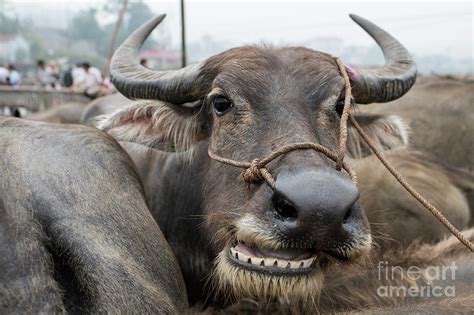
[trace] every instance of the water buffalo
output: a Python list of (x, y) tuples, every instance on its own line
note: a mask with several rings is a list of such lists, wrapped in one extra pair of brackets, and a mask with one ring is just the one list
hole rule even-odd
[(80, 118), (80, 122), (83, 124), (91, 124), (94, 118), (100, 115), (109, 114), (115, 111), (119, 108), (131, 102), (129, 100), (119, 93), (115, 93), (113, 94), (97, 98), (88, 104), (84, 110)]
[(412, 147), (429, 153), (453, 166), (464, 168), (472, 172), (474, 168), (474, 116), (473, 106), (474, 102), (474, 80), (468, 80), (445, 77), (427, 77), (416, 84), (405, 97), (388, 104), (375, 104), (364, 107), (361, 111), (377, 114), (395, 114), (403, 118), (408, 124), (410, 128), (410, 141)]
[[(449, 231), (425, 208), (404, 189), (374, 155), (365, 158), (350, 160), (351, 164), (357, 172), (359, 180), (359, 188), (361, 192), (361, 201), (371, 226), (372, 234), (381, 248), (406, 247), (415, 240), (427, 243), (433, 243), (448, 235)], [(460, 169), (448, 167), (443, 163), (439, 163), (427, 154), (409, 150), (393, 150), (384, 153), (385, 157), (397, 170), (416, 190), (436, 207), (459, 229), (464, 229), (468, 227), (472, 214), (465, 194), (474, 189), (474, 176)]]
[(51, 107), (44, 111), (32, 113), (28, 115), (19, 115), (16, 117), (24, 117), (30, 120), (67, 124), (90, 124), (93, 118), (103, 114), (110, 113), (127, 104), (131, 101), (118, 93), (109, 95), (100, 97), (88, 103), (71, 102)]
[(49, 122), (53, 123), (72, 124), (79, 124), (83, 112), (87, 104), (75, 102), (71, 102), (60, 105), (51, 107), (44, 111), (33, 113), (24, 118), (31, 120)]
[[(474, 98), (474, 80), (449, 77), (440, 77), (430, 76), (415, 84), (413, 89), (401, 100), (397, 100), (390, 104), (380, 104), (367, 106), (362, 111), (377, 114), (393, 113), (400, 116), (408, 123), (410, 131), (410, 147), (422, 150), (451, 165), (474, 172), (474, 114), (473, 110)], [(474, 209), (474, 190), (468, 193), (470, 207)], [(473, 219), (470, 225), (474, 225)]]
[(115, 141), (103, 132), (81, 126), (49, 124), (18, 119), (0, 117), (0, 256), (0, 313), (18, 314), (61, 313), (69, 312), (76, 313), (182, 313), (187, 307), (185, 286), (176, 260), (147, 207), (141, 183), (131, 160)]
[[(116, 52), (111, 65), (111, 78), (116, 87), (125, 97), (144, 100), (123, 108), (99, 121), (98, 126), (119, 140), (139, 143), (168, 152), (155, 167), (160, 169), (160, 183), (150, 198), (154, 198), (155, 217), (178, 258), (192, 303), (203, 300), (211, 287), (223, 294), (208, 300), (210, 304), (226, 303), (223, 297), (232, 296), (237, 299), (249, 297), (264, 301), (279, 298), (296, 303), (315, 298), (323, 286), (324, 270), (335, 260), (353, 263), (366, 256), (371, 247), (371, 236), (368, 223), (359, 201), (359, 191), (347, 175), (334, 169), (334, 163), (318, 152), (305, 150), (294, 151), (272, 162), (268, 169), (276, 179), (274, 189), (263, 183), (246, 184), (242, 181), (241, 170), (209, 158), (208, 149), (221, 156), (240, 161), (251, 161), (265, 156), (284, 145), (302, 142), (318, 143), (334, 151), (338, 148), (340, 114), (344, 100), (344, 81), (334, 58), (327, 54), (300, 47), (281, 48), (253, 46), (234, 48), (212, 57), (199, 64), (174, 71), (152, 71), (139, 65), (138, 51), (149, 34), (163, 20), (163, 15), (150, 20), (132, 34)], [(365, 19), (352, 15), (352, 19), (373, 37), (385, 54), (386, 65), (377, 69), (348, 68), (355, 101), (361, 104), (390, 101), (400, 97), (409, 90), (416, 78), (416, 68), (407, 50), (391, 35)], [(386, 119), (391, 128), (372, 128), (374, 133), (390, 133), (398, 130), (398, 124)], [(204, 288), (206, 278), (210, 286)]]

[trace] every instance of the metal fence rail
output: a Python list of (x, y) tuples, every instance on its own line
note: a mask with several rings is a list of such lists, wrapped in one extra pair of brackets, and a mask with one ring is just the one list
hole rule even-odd
[(22, 107), (35, 112), (44, 110), (52, 106), (70, 102), (78, 102), (85, 103), (89, 102), (91, 98), (82, 93), (75, 92), (64, 90), (54, 90), (35, 87), (22, 87), (18, 88), (0, 87), (0, 107), (8, 106), (13, 108)]

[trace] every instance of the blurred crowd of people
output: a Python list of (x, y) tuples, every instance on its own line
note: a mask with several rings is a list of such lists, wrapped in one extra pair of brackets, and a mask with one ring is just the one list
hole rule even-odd
[(0, 85), (19, 86), (21, 83), (21, 78), (20, 74), (12, 63), (7, 65), (0, 65)]
[[(103, 78), (100, 70), (92, 65), (88, 62), (77, 63), (69, 67), (60, 69), (54, 63), (48, 63), (43, 60), (37, 60), (36, 65), (36, 69), (33, 77), (31, 70), (27, 72), (29, 75), (23, 75), (24, 79), (24, 85), (34, 85), (43, 87), (47, 89), (67, 89), (76, 92), (84, 93), (93, 97), (106, 94), (112, 90), (113, 86), (108, 78)], [(15, 87), (19, 87), (22, 83), (22, 76), (12, 63), (7, 65), (0, 65), (0, 85), (7, 85)], [(147, 62), (144, 58), (140, 63), (147, 68)]]
[[(53, 63), (48, 63), (43, 60), (37, 60), (33, 77), (31, 71), (25, 71), (28, 75), (20, 73), (13, 64), (3, 65), (0, 64), (0, 85), (6, 85), (14, 87), (19, 87), (22, 83), (25, 85), (33, 85), (40, 86), (47, 89), (66, 89), (72, 91), (86, 94), (92, 97), (96, 97), (102, 95), (110, 93), (113, 88), (109, 78), (103, 78), (100, 70), (92, 65), (88, 62), (77, 63), (69, 67), (60, 69)], [(146, 59), (141, 59), (140, 63), (143, 67), (148, 68), (148, 63)]]
[(61, 87), (69, 89), (76, 92), (82, 92), (92, 96), (96, 96), (102, 93), (104, 89), (110, 89), (112, 87), (108, 79), (103, 80), (101, 71), (97, 68), (92, 66), (87, 62), (77, 63), (60, 74), (56, 67), (53, 65), (47, 64), (42, 60), (38, 60), (37, 65), (37, 83), (46, 88), (59, 88)]

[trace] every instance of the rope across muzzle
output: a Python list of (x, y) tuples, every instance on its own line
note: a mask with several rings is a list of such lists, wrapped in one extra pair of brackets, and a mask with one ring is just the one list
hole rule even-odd
[[(338, 160), (338, 155), (322, 145), (314, 143), (297, 143), (292, 144), (286, 145), (275, 151), (265, 158), (260, 160), (259, 159), (255, 159), (250, 162), (232, 160), (217, 155), (209, 149), (208, 152), (210, 158), (226, 164), (245, 169), (242, 173), (242, 177), (245, 182), (251, 184), (255, 184), (265, 180), (273, 190), (275, 187), (275, 180), (266, 166), (275, 159), (292, 151), (299, 150), (313, 150), (322, 153), (335, 162)], [(347, 172), (354, 183), (357, 184), (357, 177), (355, 171), (346, 163), (342, 161), (341, 167)]]

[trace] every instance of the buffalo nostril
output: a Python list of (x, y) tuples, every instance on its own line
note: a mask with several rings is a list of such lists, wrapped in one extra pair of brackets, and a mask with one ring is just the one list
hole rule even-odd
[(272, 200), (273, 205), (275, 210), (282, 218), (287, 219), (296, 219), (298, 215), (298, 213), (296, 209), (293, 204), (292, 205), (289, 201), (279, 194), (275, 192), (273, 195)]
[(346, 210), (343, 220), (343, 224), (345, 224), (349, 222), (352, 216), (354, 209), (354, 205), (351, 206), (346, 209)]

